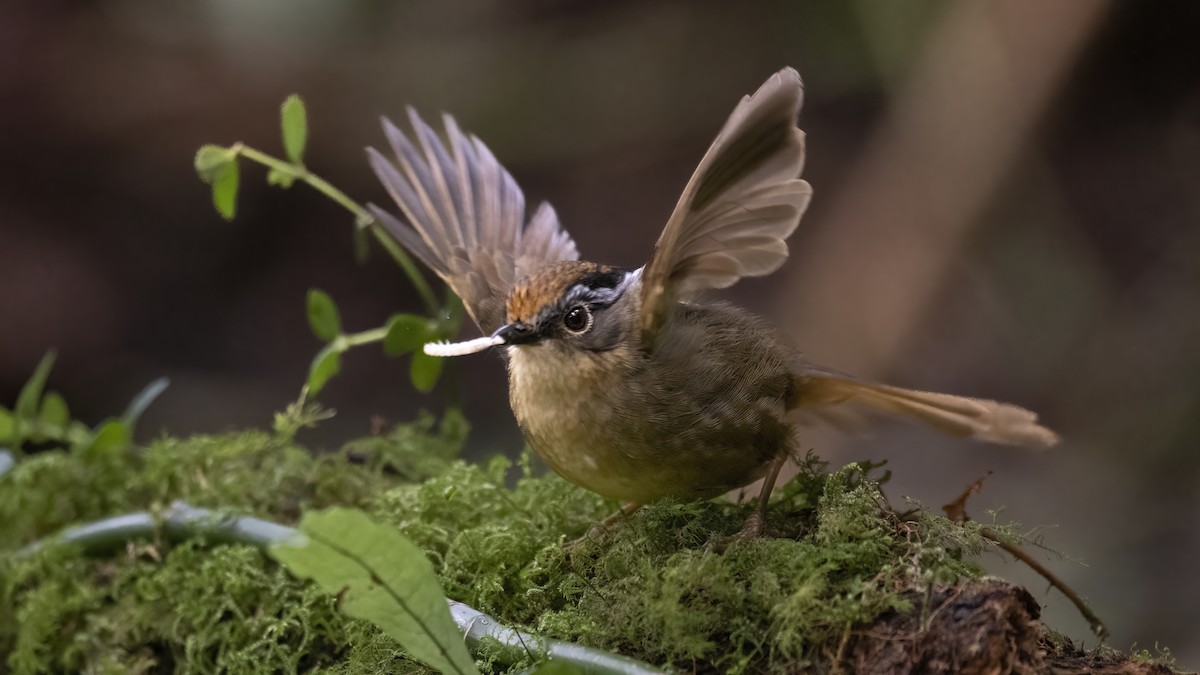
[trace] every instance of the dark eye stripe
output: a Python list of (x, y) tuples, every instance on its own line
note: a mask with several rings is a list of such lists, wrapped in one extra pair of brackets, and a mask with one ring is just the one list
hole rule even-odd
[(609, 289), (616, 288), (625, 278), (627, 274), (626, 270), (619, 268), (614, 268), (610, 267), (587, 274), (580, 278), (577, 284), (592, 289), (596, 289), (605, 288)]
[(581, 276), (578, 281), (570, 285), (557, 301), (543, 309), (536, 318), (535, 325), (543, 326), (559, 321), (573, 308), (581, 304), (586, 305), (589, 310), (608, 307), (618, 300), (630, 284), (638, 278), (640, 271), (630, 272), (615, 268), (603, 268), (603, 270)]

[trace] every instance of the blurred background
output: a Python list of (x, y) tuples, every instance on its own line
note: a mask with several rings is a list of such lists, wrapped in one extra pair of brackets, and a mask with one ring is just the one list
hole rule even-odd
[[(305, 96), (310, 113), (309, 167), (362, 202), (387, 200), (364, 161), (363, 147), (383, 144), (378, 115), (402, 116), (407, 103), (432, 116), (444, 109), (486, 141), (534, 200), (551, 200), (587, 258), (631, 267), (643, 263), (692, 169), (735, 103), (783, 65), (795, 66), (806, 80), (807, 177), (816, 192), (783, 271), (738, 285), (727, 294), (778, 323), (817, 362), (896, 384), (1007, 400), (1036, 409), (1067, 443), (1043, 454), (964, 443), (907, 425), (881, 426), (862, 439), (815, 432), (803, 441), (835, 464), (864, 458), (890, 460), (892, 499), (908, 495), (936, 509), (989, 469), (995, 471), (968, 509), (976, 519), (1017, 520), (1069, 559), (1046, 554), (1053, 569), (1096, 606), (1119, 648), (1167, 646), (1191, 669), (1200, 665), (1200, 447), (1200, 40), (1200, 2), (1075, 2), (642, 2), (525, 0), (427, 3), (81, 0), (4, 4), (0, 12), (0, 400), (9, 407), (45, 349), (60, 353), (50, 381), (85, 422), (116, 414), (151, 379), (168, 375), (173, 385), (144, 417), (139, 437), (262, 427), (297, 394), (318, 343), (307, 328), (303, 301), (310, 286), (331, 292), (350, 330), (373, 328), (397, 311), (420, 311), (420, 303), (398, 269), (378, 249), (363, 267), (354, 262), (349, 215), (302, 184), (286, 192), (265, 186), (265, 171), (244, 161), (237, 219), (223, 222), (191, 165), (200, 144), (245, 142), (279, 156), (278, 105), (292, 91)], [(495, 355), (456, 360), (432, 396), (413, 393), (405, 364), (367, 348), (351, 352), (321, 398), (340, 414), (302, 439), (319, 449), (371, 432), (373, 415), (399, 422), (459, 400), (474, 425), (469, 454), (517, 453), (522, 443), (506, 406), (503, 367)], [(1094, 646), (1085, 624), (1065, 599), (1023, 568), (990, 556), (989, 569), (1028, 584), (1045, 605), (1048, 623)]]

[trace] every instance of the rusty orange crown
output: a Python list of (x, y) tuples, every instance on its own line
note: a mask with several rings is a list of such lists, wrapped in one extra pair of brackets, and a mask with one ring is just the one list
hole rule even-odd
[(518, 283), (509, 294), (506, 306), (508, 323), (519, 321), (529, 325), (534, 325), (540, 312), (560, 299), (569, 287), (588, 275), (610, 272), (613, 268), (595, 263), (579, 261), (562, 261), (551, 264), (534, 273)]

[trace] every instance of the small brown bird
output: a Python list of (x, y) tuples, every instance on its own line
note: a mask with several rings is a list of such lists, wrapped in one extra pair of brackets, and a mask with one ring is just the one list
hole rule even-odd
[(731, 286), (741, 277), (766, 275), (778, 269), (788, 256), (787, 242), (810, 201), (811, 187), (800, 176), (804, 160), (804, 133), (796, 126), (804, 94), (800, 76), (790, 68), (777, 73), (735, 108), (686, 186), (646, 265), (633, 271), (579, 260), (576, 247), (549, 204), (542, 202), (527, 221), (523, 192), (480, 140), (460, 131), (452, 117), (444, 116), (445, 140), (409, 110), (415, 142), (385, 119), (382, 126), (396, 156), (395, 165), (370, 148), (370, 164), (404, 215), (405, 223), (372, 205), (372, 212), (396, 239), (451, 286), (487, 337), (462, 343), (426, 345), (427, 353), (451, 357), (501, 345), (507, 356), (511, 408), (530, 445), (550, 467), (576, 485), (627, 503), (624, 514), (660, 498), (707, 499), (766, 477), (756, 508), (741, 535), (759, 535), (766, 504), (782, 464), (797, 451), (796, 413), (849, 403), (912, 417), (950, 434), (1006, 444), (1048, 447), (1058, 439), (1026, 409), (993, 401), (873, 384), (811, 363), (752, 314), (726, 303), (701, 300), (700, 291)]

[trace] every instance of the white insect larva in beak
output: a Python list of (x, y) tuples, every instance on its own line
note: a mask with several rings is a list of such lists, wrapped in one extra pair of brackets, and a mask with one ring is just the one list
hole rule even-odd
[(425, 354), (438, 357), (449, 357), (466, 355), (480, 352), (490, 347), (505, 344), (504, 338), (498, 336), (488, 336), (462, 342), (452, 343), (442, 341), (424, 344), (423, 350)]

